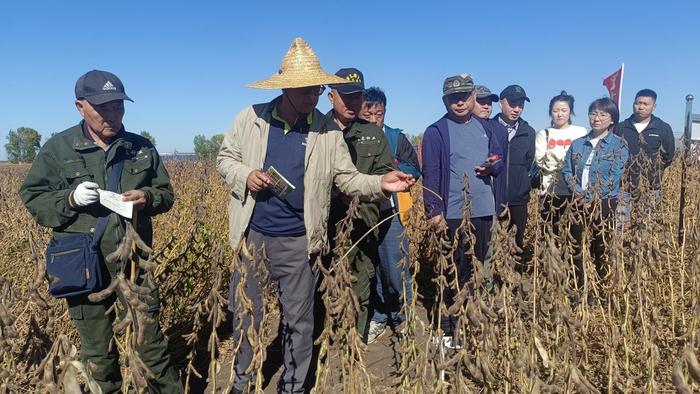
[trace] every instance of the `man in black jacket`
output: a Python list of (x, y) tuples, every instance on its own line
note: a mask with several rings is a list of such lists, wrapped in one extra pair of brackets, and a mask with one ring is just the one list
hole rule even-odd
[[(516, 243), (520, 249), (524, 249), (524, 234), (527, 223), (527, 207), (531, 188), (529, 174), (534, 160), (535, 146), (535, 130), (521, 117), (526, 101), (530, 101), (522, 87), (518, 85), (509, 85), (500, 94), (500, 102), (501, 112), (492, 119), (498, 141), (505, 153), (506, 169), (495, 178), (494, 189), (497, 213), (501, 220), (509, 219), (509, 228), (516, 226)], [(524, 269), (521, 252), (519, 270)], [(505, 216), (505, 210), (509, 212)]]
[(670, 165), (673, 159), (675, 151), (674, 135), (670, 126), (659, 118), (653, 115), (656, 105), (657, 94), (652, 89), (643, 89), (636, 94), (633, 106), (633, 115), (616, 126), (616, 133), (626, 140), (630, 154), (630, 158), (627, 164), (627, 179), (630, 191), (638, 190), (640, 178), (644, 177), (648, 182), (649, 188), (657, 197), (661, 188), (661, 181), (664, 169)]

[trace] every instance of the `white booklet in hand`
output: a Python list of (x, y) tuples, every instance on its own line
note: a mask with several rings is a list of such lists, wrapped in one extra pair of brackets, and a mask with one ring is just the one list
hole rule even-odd
[(271, 179), (270, 190), (281, 199), (285, 199), (287, 195), (292, 192), (296, 187), (292, 184), (281, 174), (271, 165), (266, 172)]
[(122, 201), (122, 197), (121, 194), (116, 193), (109, 191), (98, 189), (99, 196), (99, 200), (100, 204), (122, 216), (131, 220), (133, 212), (133, 202), (129, 201)]

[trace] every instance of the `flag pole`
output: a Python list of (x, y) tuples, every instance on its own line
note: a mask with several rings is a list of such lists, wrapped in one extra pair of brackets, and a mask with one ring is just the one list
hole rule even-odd
[(685, 218), (684, 219), (685, 201), (685, 195), (686, 169), (690, 151), (692, 134), (692, 104), (694, 97), (690, 94), (686, 96), (685, 128), (683, 138), (683, 155), (681, 171), (680, 200), (679, 214), (678, 231), (678, 245), (682, 244), (684, 236)]
[(624, 61), (622, 64), (621, 70), (620, 83), (620, 87), (618, 97), (618, 109), (620, 109), (622, 100), (622, 94), (624, 75)]

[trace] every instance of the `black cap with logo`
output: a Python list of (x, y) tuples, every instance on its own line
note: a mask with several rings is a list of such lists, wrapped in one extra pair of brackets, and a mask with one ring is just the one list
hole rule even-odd
[(128, 100), (134, 102), (125, 93), (123, 84), (117, 76), (107, 71), (96, 70), (92, 70), (81, 76), (76, 83), (75, 88), (76, 99), (83, 99), (94, 105), (98, 105), (117, 100)]
[(508, 85), (500, 94), (500, 99), (505, 99), (510, 102), (516, 100), (523, 99), (526, 101), (530, 102), (530, 100), (527, 96), (524, 90), (521, 86), (517, 85)]
[(335, 73), (335, 75), (351, 82), (351, 83), (335, 85), (328, 85), (332, 89), (336, 89), (339, 93), (344, 94), (349, 94), (361, 92), (365, 91), (364, 78), (362, 72), (355, 68), (342, 68)]

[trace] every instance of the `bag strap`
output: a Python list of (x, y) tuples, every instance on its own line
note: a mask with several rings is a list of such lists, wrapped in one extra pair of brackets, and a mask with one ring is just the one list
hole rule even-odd
[[(113, 192), (117, 192), (121, 178), (124, 163), (122, 159), (118, 159), (111, 168), (111, 172), (107, 184), (107, 190)], [(97, 247), (106, 229), (111, 212), (106, 215), (98, 218), (93, 237), (92, 246)]]
[(388, 143), (392, 152), (392, 155), (395, 159), (397, 156), (398, 142), (399, 136), (401, 132), (400, 131), (395, 129), (387, 128), (386, 131), (385, 135)]

